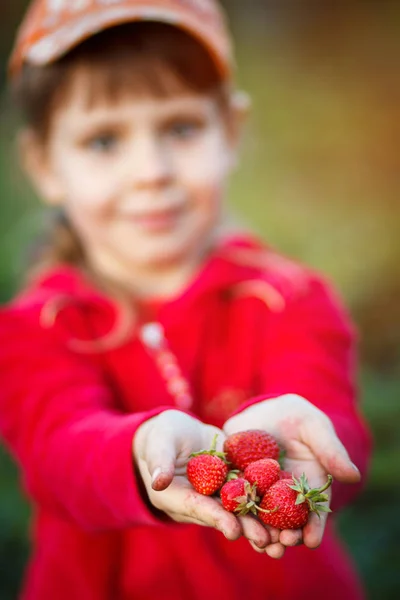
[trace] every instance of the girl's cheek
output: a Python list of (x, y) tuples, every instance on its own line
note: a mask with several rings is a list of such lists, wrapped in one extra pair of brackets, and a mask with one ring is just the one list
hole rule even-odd
[(176, 170), (181, 174), (181, 180), (197, 185), (202, 184), (206, 185), (209, 184), (222, 182), (229, 173), (229, 162), (226, 148), (220, 146), (217, 152), (214, 147), (210, 151), (204, 150), (194, 151), (189, 153), (185, 156), (181, 156)]
[(108, 214), (110, 203), (110, 198), (112, 198), (112, 194), (110, 190), (106, 189), (105, 186), (99, 186), (97, 181), (94, 183), (90, 181), (85, 182), (83, 181), (77, 186), (72, 186), (67, 190), (66, 203), (74, 213), (86, 214), (95, 217), (95, 216), (100, 218)]
[(76, 203), (80, 203), (82, 207), (95, 208), (107, 202), (108, 198), (113, 195), (113, 190), (115, 190), (115, 185), (112, 179), (103, 172), (94, 173), (78, 167), (76, 170), (72, 170), (65, 175), (64, 180), (64, 188), (71, 202)]

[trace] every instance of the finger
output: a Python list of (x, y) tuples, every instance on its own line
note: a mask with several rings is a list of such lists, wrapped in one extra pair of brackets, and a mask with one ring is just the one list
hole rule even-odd
[[(196, 517), (190, 517), (182, 518), (182, 514), (178, 513), (171, 512), (167, 513), (164, 514), (166, 514), (173, 520), (177, 522), (197, 525), (203, 527), (208, 527), (210, 526), (203, 521), (205, 520), (201, 520), (194, 518)], [(225, 535), (225, 531), (221, 531), (222, 534)], [(228, 538), (226, 538), (231, 541), (235, 541)]]
[(195, 518), (207, 526), (212, 527), (222, 532), (228, 540), (235, 540), (241, 537), (242, 533), (241, 525), (238, 520), (233, 514), (226, 511), (220, 504), (210, 497), (203, 496), (197, 493), (193, 489), (193, 492), (190, 491), (186, 496), (184, 507), (185, 514), (191, 518)]
[(328, 515), (327, 513), (320, 513), (320, 517), (315, 513), (311, 513), (307, 524), (303, 529), (303, 537), (304, 543), (307, 547), (311, 549), (315, 549), (319, 547), (322, 541), (327, 519)]
[(318, 418), (318, 425), (311, 419), (305, 422), (303, 428), (303, 437), (304, 441), (309, 447), (323, 466), (327, 473), (329, 473), (338, 481), (350, 483), (356, 483), (361, 479), (361, 475), (357, 467), (352, 462), (345, 448), (337, 436), (333, 426), (329, 419), (323, 421)]
[(155, 499), (151, 497), (151, 489), (158, 493), (164, 490), (170, 485), (171, 481), (171, 474), (167, 472), (162, 472), (161, 468), (157, 468), (151, 474), (149, 467), (145, 459), (139, 459), (137, 464), (140, 472), (141, 477), (146, 488), (150, 498), (153, 504), (157, 507), (156, 504)]
[(198, 525), (204, 527), (208, 527), (204, 522), (197, 519), (193, 517), (187, 517), (186, 519), (182, 519), (182, 515), (174, 512), (165, 512), (165, 514), (173, 520), (177, 522), (189, 524), (193, 524)]
[(256, 545), (252, 540), (249, 540), (250, 547), (251, 546), (257, 553), (261, 554), (265, 554), (265, 548), (261, 548)]
[(261, 523), (249, 515), (248, 516), (238, 517), (238, 519), (241, 525), (243, 534), (249, 541), (253, 542), (255, 546), (259, 549), (265, 549), (267, 545), (271, 542), (269, 534), (267, 530), (261, 524)]
[(269, 534), (270, 539), (270, 543), (274, 544), (275, 543), (279, 542), (280, 534), (280, 530), (276, 528), (272, 527), (268, 525), (264, 525)]
[(147, 440), (143, 458), (146, 463), (151, 479), (151, 486), (156, 491), (164, 491), (171, 483), (175, 474), (176, 450), (172, 438), (166, 437), (165, 439), (150, 433)]
[(279, 542), (286, 547), (293, 547), (298, 545), (302, 543), (303, 537), (303, 533), (301, 529), (295, 530), (284, 530), (280, 532)]
[(279, 542), (280, 530), (271, 526), (266, 524), (260, 523), (264, 529), (268, 532), (269, 539), (269, 543), (274, 543)]
[[(187, 517), (186, 519), (182, 519), (182, 515), (180, 514), (174, 513), (166, 513), (171, 519), (177, 522), (183, 522), (187, 524), (192, 524), (204, 527), (209, 527), (209, 525), (202, 521), (193, 517)], [(235, 541), (239, 538), (236, 536), (234, 537), (222, 530), (221, 533), (230, 541)], [(264, 553), (264, 550), (258, 549), (258, 552)]]
[(280, 559), (284, 556), (285, 552), (285, 548), (282, 544), (278, 543), (268, 545), (265, 551), (268, 556), (275, 559)]
[(211, 527), (216, 529), (222, 533), (229, 541), (234, 541), (240, 538), (242, 534), (241, 526), (233, 514), (227, 513), (229, 517), (224, 519), (225, 515), (219, 515), (215, 514), (213, 515), (199, 514), (197, 517), (194, 511), (190, 511), (184, 513), (173, 510), (167, 510), (169, 511), (164, 511), (170, 518), (177, 522), (182, 523), (193, 524), (205, 527)]
[[(151, 503), (159, 510), (168, 514), (174, 514), (176, 522), (196, 522), (205, 526), (212, 527), (220, 531), (230, 540), (237, 540), (242, 534), (241, 526), (235, 515), (226, 511), (217, 499), (197, 493), (191, 486), (185, 477), (175, 477), (172, 485), (165, 490), (160, 492), (151, 491), (149, 495)], [(141, 472), (147, 470), (146, 464), (142, 469), (141, 464), (145, 461), (140, 461)], [(146, 474), (145, 472), (142, 476), (146, 484)], [(148, 472), (147, 477), (150, 479)]]
[(153, 472), (149, 467), (149, 471), (152, 475), (152, 488), (156, 491), (162, 491), (166, 489), (171, 483), (173, 479), (174, 475), (174, 466), (173, 464), (168, 467), (164, 466), (165, 467), (156, 467)]

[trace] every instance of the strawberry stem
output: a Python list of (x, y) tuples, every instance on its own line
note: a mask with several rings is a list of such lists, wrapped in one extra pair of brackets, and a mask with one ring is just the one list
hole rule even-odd
[(211, 452), (215, 452), (216, 450), (216, 446), (218, 438), (218, 434), (216, 434), (213, 439), (212, 444), (210, 450)]
[(265, 513), (270, 514), (274, 513), (278, 511), (280, 507), (279, 505), (275, 507), (276, 508), (270, 510), (264, 509), (257, 505), (255, 505), (256, 510)]
[(318, 489), (318, 492), (321, 493), (328, 489), (331, 485), (333, 481), (333, 477), (329, 474), (327, 476), (327, 481), (325, 485)]
[(227, 464), (229, 463), (226, 459), (226, 453), (224, 452), (219, 452), (216, 450), (216, 446), (218, 437), (218, 433), (213, 438), (210, 450), (203, 450), (198, 452), (194, 452), (190, 454), (189, 458), (190, 458), (202, 455), (208, 455), (215, 456), (219, 458), (225, 462)]

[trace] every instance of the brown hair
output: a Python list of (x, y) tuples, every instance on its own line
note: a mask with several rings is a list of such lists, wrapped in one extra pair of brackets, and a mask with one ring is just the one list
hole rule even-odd
[(214, 92), (223, 103), (228, 99), (227, 91), (221, 81), (217, 68), (206, 49), (191, 36), (182, 30), (167, 24), (152, 22), (135, 22), (108, 29), (88, 39), (56, 62), (41, 68), (26, 64), (21, 74), (12, 84), (13, 96), (28, 126), (32, 128), (45, 140), (51, 123), (51, 118), (58, 106), (67, 101), (73, 76), (77, 68), (87, 68), (91, 81), (91, 93), (87, 100), (90, 106), (99, 98), (111, 102), (127, 92), (137, 95), (149, 95), (160, 98), (188, 91), (203, 93)]
[[(121, 25), (104, 31), (88, 39), (55, 63), (42, 67), (38, 67), (26, 64), (17, 80), (13, 84), (12, 91), (15, 103), (20, 110), (26, 126), (32, 129), (41, 143), (46, 144), (55, 111), (67, 101), (72, 89), (73, 76), (77, 69), (86, 68), (91, 81), (90, 92), (87, 101), (90, 106), (99, 101), (112, 102), (124, 94), (147, 95), (160, 98), (178, 94), (188, 90), (198, 93), (213, 93), (223, 109), (229, 105), (229, 91), (221, 81), (218, 71), (206, 49), (190, 35), (168, 24), (152, 22), (138, 22)], [(32, 263), (32, 273), (58, 263), (84, 263), (83, 249), (65, 214), (57, 212), (42, 243), (37, 246)]]

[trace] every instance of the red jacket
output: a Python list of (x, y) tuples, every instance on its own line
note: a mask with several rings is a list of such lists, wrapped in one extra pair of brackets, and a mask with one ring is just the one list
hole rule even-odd
[[(356, 600), (363, 596), (348, 558), (334, 537), (332, 517), (321, 548), (315, 551), (300, 547), (289, 549), (280, 562), (255, 553), (244, 538), (231, 543), (215, 530), (165, 522), (150, 508), (132, 467), (131, 444), (138, 425), (175, 403), (151, 353), (140, 339), (138, 321), (120, 344), (100, 353), (93, 342), (84, 352), (75, 341), (103, 339), (118, 317), (113, 304), (76, 269), (66, 266), (49, 273), (0, 312), (0, 432), (21, 466), (24, 486), (35, 505), (32, 535), (33, 553), (22, 596), (26, 600), (152, 600), (162, 596), (164, 600), (254, 599), (303, 600), (323, 595), (324, 600)], [(357, 411), (353, 379), (354, 375), (353, 336), (347, 317), (327, 285), (316, 275), (247, 239), (221, 245), (195, 280), (179, 298), (141, 311), (141, 320), (156, 320), (163, 325), (167, 341), (191, 387), (194, 404), (189, 409), (202, 420), (220, 426), (251, 397), (299, 393), (322, 409), (330, 418), (355, 463), (365, 472), (370, 443), (368, 434)], [(359, 486), (334, 485), (334, 508), (350, 502), (359, 490)]]

